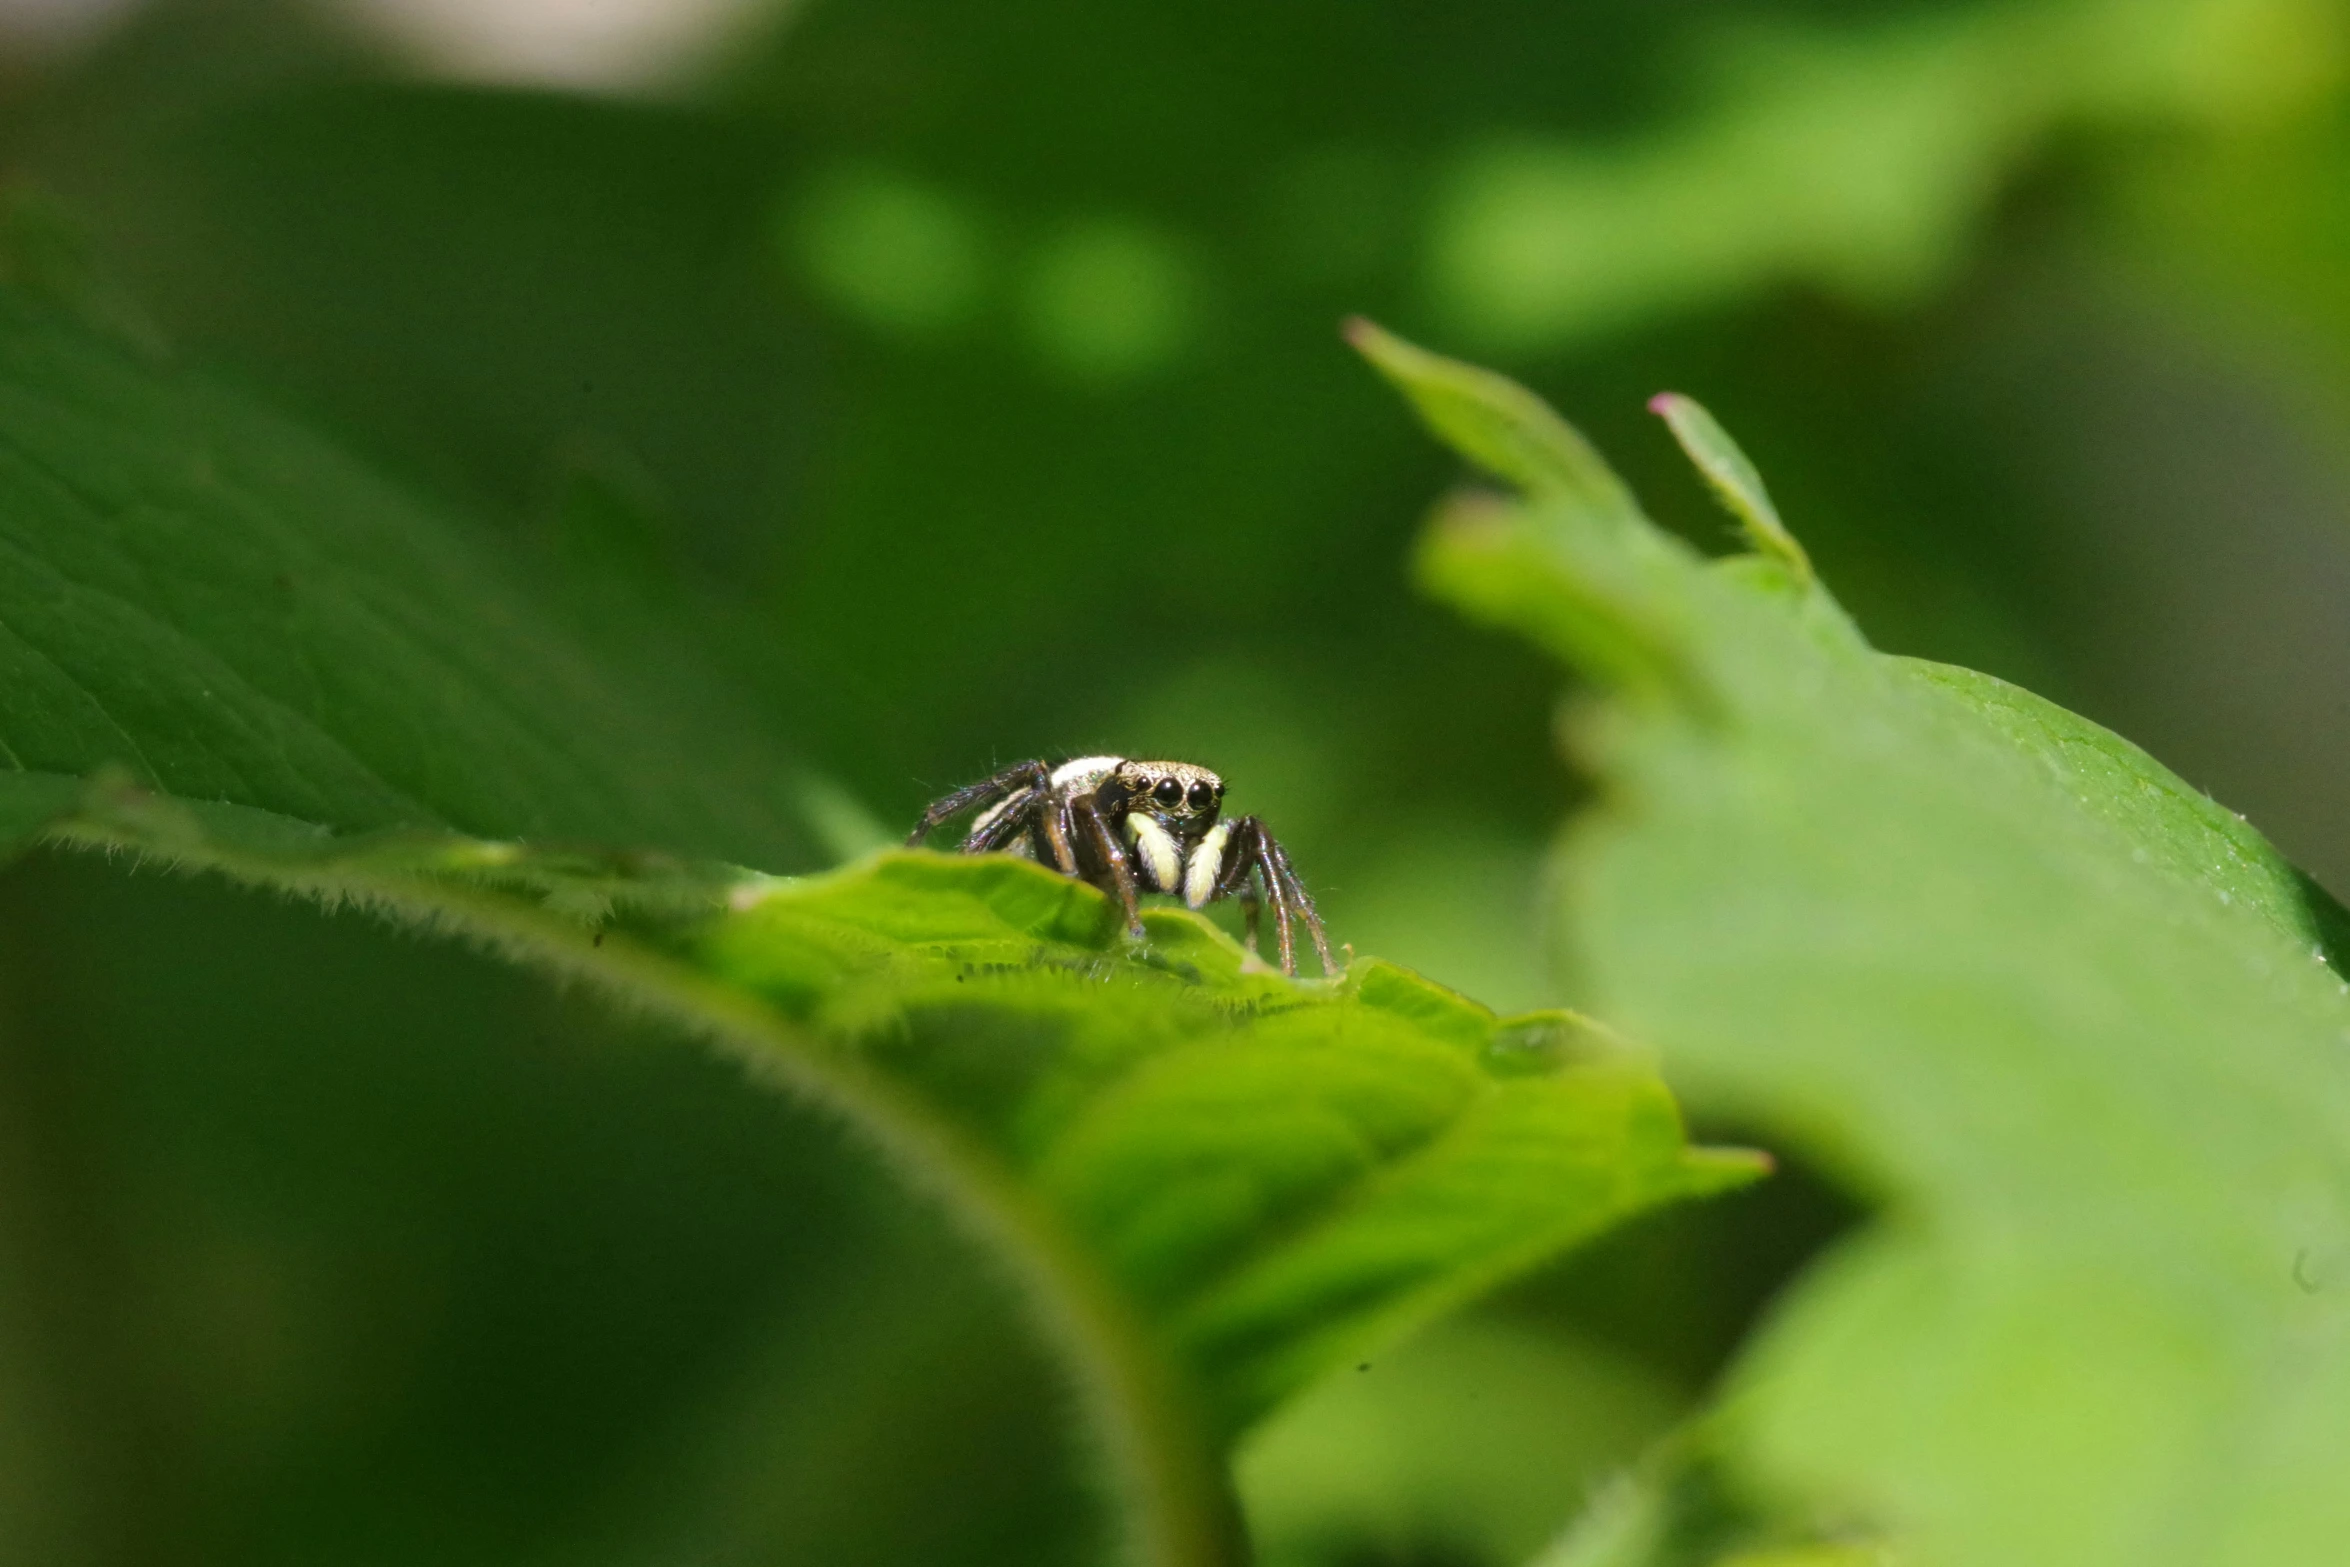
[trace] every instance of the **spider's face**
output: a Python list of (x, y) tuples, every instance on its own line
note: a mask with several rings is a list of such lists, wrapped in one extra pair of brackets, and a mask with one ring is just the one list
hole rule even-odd
[(1217, 824), (1224, 784), (1213, 772), (1189, 763), (1127, 761), (1118, 766), (1114, 779), (1124, 795), (1124, 835), (1134, 857), (1138, 879), (1147, 890), (1183, 894), (1195, 908), (1207, 897), (1220, 870), (1230, 827)]
[(1196, 765), (1178, 762), (1124, 761), (1115, 772), (1130, 812), (1149, 816), (1180, 841), (1195, 841), (1214, 825), (1220, 811), (1225, 784), (1215, 773)]

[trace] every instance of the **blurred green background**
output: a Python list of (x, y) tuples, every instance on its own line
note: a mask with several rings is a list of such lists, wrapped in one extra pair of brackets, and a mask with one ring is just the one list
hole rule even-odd
[[(1509, 369), (1581, 420), (1665, 522), (1711, 544), (1726, 530), (1642, 402), (1666, 386), (1699, 395), (1740, 435), (1829, 580), (1880, 646), (1997, 672), (2118, 728), (2258, 824), (2338, 893), (2350, 892), (2350, 827), (2332, 800), (2350, 738), (2350, 10), (2321, 0), (1659, 0), (978, 5), (940, 0), (0, 0), (8, 280), (263, 390), (508, 540), (593, 635), (650, 660), (647, 605), (686, 599), (747, 702), (807, 763), (776, 783), (841, 855), (999, 762), (1104, 749), (1207, 761), (1289, 842), (1339, 936), (1510, 1009), (1574, 996), (1534, 914), (1544, 848), (1578, 791), (1550, 744), (1554, 681), (1536, 658), (1414, 599), (1404, 564), (1418, 513), (1453, 473), (1334, 337), (1349, 311)], [(465, 952), (235, 892), (44, 856), (0, 874), (0, 1559), (48, 1564), (1086, 1562), (1100, 1537), (1059, 1389), (984, 1261), (880, 1177), (848, 1134), (699, 1053)], [(1697, 1401), (1777, 1286), (1852, 1216), (1844, 1199), (1798, 1170), (1747, 1195), (1652, 1221), (1286, 1410), (1243, 1451), (1242, 1482), (1269, 1564), (1520, 1562)]]

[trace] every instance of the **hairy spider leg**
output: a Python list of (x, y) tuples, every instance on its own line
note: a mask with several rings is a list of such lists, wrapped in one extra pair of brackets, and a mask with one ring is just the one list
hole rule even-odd
[(906, 841), (908, 847), (916, 847), (944, 821), (964, 811), (1024, 788), (1031, 789), (1049, 785), (1050, 773), (1042, 760), (1029, 760), (1004, 769), (988, 778), (956, 790), (929, 805)]
[(1296, 970), (1293, 922), (1297, 915), (1289, 896), (1290, 888), (1285, 878), (1281, 877), (1265, 849), (1268, 838), (1261, 824), (1252, 823), (1256, 830), (1249, 836), (1255, 871), (1267, 888), (1276, 922), (1277, 942), (1280, 965), (1285, 975), (1295, 977)]
[(1303, 922), (1312, 938), (1325, 975), (1335, 972), (1319, 913), (1280, 846), (1258, 817), (1250, 816), (1234, 822), (1231, 846), (1213, 896), (1240, 894), (1248, 923), (1249, 950), (1255, 952), (1258, 916), (1257, 888), (1261, 884), (1265, 901), (1272, 904), (1282, 970), (1293, 977), (1296, 972), (1293, 920)]
[(1252, 958), (1259, 957), (1260, 926), (1263, 904), (1253, 881), (1244, 881), (1239, 895), (1244, 914), (1245, 932), (1245, 949)]
[(1069, 791), (1062, 785), (1048, 783), (1035, 816), (1040, 862), (1048, 850), (1054, 866), (1066, 875), (1076, 877), (1081, 875), (1076, 848), (1078, 831)]
[(1101, 861), (1101, 870), (1111, 880), (1111, 887), (1103, 889), (1114, 893), (1122, 908), (1128, 930), (1137, 939), (1146, 934), (1139, 918), (1136, 885), (1127, 857), (1094, 798), (1088, 794), (1075, 800), (1071, 809), (1085, 840)]
[(1042, 787), (1032, 787), (1015, 792), (977, 815), (959, 850), (966, 854), (990, 852), (1001, 848), (1032, 829), (1034, 807), (1046, 792)]
[(1295, 975), (1294, 954), (1289, 922), (1291, 917), (1286, 888), (1274, 873), (1262, 850), (1266, 835), (1261, 819), (1252, 816), (1235, 820), (1225, 863), (1217, 884), (1217, 897), (1237, 892), (1243, 899), (1251, 954), (1256, 953), (1261, 891), (1263, 901), (1271, 903), (1283, 973)]
[(1020, 789), (984, 811), (976, 820), (960, 851), (967, 854), (987, 853), (1015, 845), (1014, 853), (1024, 848), (1029, 857), (1073, 877), (1079, 874), (1075, 851), (1076, 832), (1066, 788), (1048, 781)]
[(1323, 923), (1317, 908), (1283, 847), (1260, 824), (1259, 833), (1265, 852), (1288, 887), (1296, 911), (1302, 919), (1313, 942), (1323, 974), (1328, 976), (1336, 972)]
[(1075, 847), (1078, 831), (1072, 810), (1073, 790), (1039, 759), (1006, 768), (989, 778), (957, 790), (930, 805), (906, 842), (916, 847), (941, 823), (965, 810), (982, 807), (960, 848), (966, 854), (998, 850), (1027, 834), (1034, 858), (1074, 877), (1080, 873)]
[(1256, 880), (1251, 874), (1255, 867), (1247, 848), (1246, 828), (1253, 818), (1240, 818), (1228, 824), (1235, 830), (1226, 847), (1208, 902), (1235, 895), (1242, 900), (1246, 929), (1246, 950), (1253, 956), (1257, 956), (1262, 902)]

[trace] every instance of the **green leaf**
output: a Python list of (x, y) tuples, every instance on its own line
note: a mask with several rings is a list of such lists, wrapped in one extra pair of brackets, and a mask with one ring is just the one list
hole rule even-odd
[[(1647, 1061), (1565, 1013), (1504, 1017), (1375, 958), (1319, 983), (1272, 974), (1196, 914), (1154, 909), (1138, 946), (1098, 890), (1014, 858), (887, 851), (830, 876), (797, 881), (711, 860), (713, 844), (788, 858), (798, 841), (773, 802), (807, 790), (804, 773), (754, 768), (764, 749), (697, 730), (709, 711), (618, 675), (532, 603), (494, 556), (318, 439), (200, 377), (159, 369), (0, 300), (0, 632), (15, 661), (0, 710), (0, 826), (161, 866), (208, 871), (467, 935), (661, 1013), (740, 1054), (760, 1075), (835, 1109), (1000, 1254), (1066, 1368), (1119, 1514), (1124, 1558), (1169, 1567), (1238, 1557), (1223, 1441), (1303, 1383), (1642, 1208), (1752, 1180), (1757, 1156), (1689, 1149), (1672, 1100)], [(627, 610), (640, 643), (651, 603)]]
[(1720, 1462), (1713, 1423), (1700, 1418), (1653, 1447), (1638, 1463), (1596, 1490), (1584, 1512), (1528, 1567), (1902, 1567), (1903, 1559), (1892, 1544), (1854, 1527), (1850, 1518), (1834, 1519), (1825, 1529), (1810, 1521), (1791, 1528), (1787, 1520), (1768, 1516)]
[(1439, 174), (1424, 271), (1427, 300), (1453, 328), (1498, 351), (1549, 350), (1799, 283), (1870, 308), (1908, 302), (1949, 281), (2000, 191), (2040, 148), (2075, 130), (2227, 129), (2324, 103), (2340, 79), (2342, 52), (2337, 20), (2316, 0), (2164, 0), (2118, 6), (2099, 0), (2042, 0), (2042, 4), (1881, 10), (1859, 25), (1758, 14), (1700, 46), (1695, 91), (1666, 123), (1612, 138), (1494, 134), (1460, 149)]
[(94, 785), (51, 831), (58, 840), (198, 868), (467, 932), (655, 1008), (738, 1052), (759, 1072), (842, 1112), (872, 1135), (887, 1158), (1003, 1252), (1072, 1373), (1105, 1455), (1135, 1560), (1184, 1564), (1226, 1560), (1229, 1498), (1214, 1453), (1228, 1436), (1325, 1369), (1382, 1346), (1495, 1283), (1651, 1205), (1744, 1184), (1764, 1168), (1756, 1155), (1687, 1147), (1673, 1101), (1646, 1063), (1564, 1013), (1505, 1018), (1378, 959), (1359, 959), (1340, 980), (1300, 983), (1266, 970), (1190, 911), (1148, 910), (1149, 943), (1130, 948), (1114, 908), (1097, 890), (1019, 859), (892, 851), (818, 879), (779, 878), (639, 854), (546, 849), (403, 831), (344, 838), (238, 807), (188, 805), (115, 781)]
[(1334, 984), (1302, 984), (1260, 969), (1212, 925), (1185, 910), (1148, 911), (1149, 946), (1129, 953), (1110, 904), (1093, 889), (1019, 859), (889, 852), (832, 877), (737, 893), (738, 912), (691, 938), (693, 963), (820, 1034), (847, 1060), (882, 1073), (1006, 1164), (1093, 1252), (1191, 1373), (1216, 1430), (1234, 1432), (1316, 1375), (1653, 1202), (1745, 1181), (1758, 1167), (1749, 1155), (1687, 1150), (1674, 1107), (1649, 1068), (1560, 1013), (1507, 1019), (1388, 963), (1361, 958)]
[(449, 516), (215, 379), (141, 360), (0, 293), (0, 690), (0, 761), (37, 793), (111, 766), (178, 798), (233, 803), (347, 830), (432, 825), (478, 835), (638, 843), (792, 870), (817, 859), (792, 812), (790, 755), (741, 710), (713, 723), (710, 700), (679, 698), (692, 675), (665, 686), (573, 635), (523, 588), (525, 567)]
[(2249, 829), (2118, 738), (1984, 677), (1879, 656), (1741, 570), (1654, 538), (1673, 568), (1629, 571), (1608, 537), (1538, 497), (1436, 535), (1428, 580), (1462, 607), (1576, 658), (1581, 605), (1672, 629), (1702, 706), (1629, 691), (1573, 731), (1606, 802), (1572, 836), (1562, 867), (1566, 929), (1601, 1016), (1656, 1048), (1701, 1098), (1773, 1126), (1880, 1199), (1878, 1222), (1804, 1281), (1745, 1364), (1722, 1416), (1728, 1451), (1752, 1483), (1911, 1536), (1919, 1559), (1948, 1564), (2258, 1563), (2330, 1559), (2350, 1532), (2350, 1493), (2335, 1481), (2350, 1440), (2350, 1082), (2341, 1071), (2350, 1007), (2332, 964), (2342, 914)]
[(1640, 515), (1631, 494), (1583, 436), (1531, 393), (1500, 375), (1430, 354), (1359, 317), (1346, 324), (1346, 338), (1404, 391), (1433, 431), (1475, 465), (1527, 492), (1586, 514), (1595, 526), (1629, 532)]
[(1389, 1561), (1527, 1562), (1582, 1509), (1588, 1490), (1609, 1483), (1623, 1462), (1666, 1434), (1686, 1412), (1687, 1397), (1639, 1358), (1504, 1308), (1463, 1313), (1348, 1373), (1326, 1379), (1259, 1426), (1237, 1452), (1234, 1466), (1261, 1559), (1280, 1562)]
[(1815, 575), (1806, 552), (1784, 525), (1760, 475), (1746, 454), (1702, 405), (1679, 393), (1662, 393), (1651, 399), (1650, 409), (1665, 420), (1673, 435), (1728, 509), (1740, 520), (1751, 547), (1760, 555), (1777, 560), (1799, 584), (1810, 585)]

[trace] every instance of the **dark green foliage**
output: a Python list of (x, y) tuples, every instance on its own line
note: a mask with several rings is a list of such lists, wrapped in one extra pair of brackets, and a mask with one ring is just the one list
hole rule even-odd
[(185, 798), (251, 807), (342, 831), (435, 825), (475, 834), (642, 844), (788, 869), (811, 856), (783, 797), (789, 755), (747, 723), (711, 723), (707, 694), (685, 699), (594, 653), (519, 586), (520, 564), (306, 431), (201, 375), (141, 362), (11, 300), (0, 300), (0, 583), (0, 679), (10, 693), (0, 737), (21, 789), (118, 767), (136, 782)]
[[(1675, 1107), (1651, 1069), (1564, 1013), (1508, 1019), (1378, 959), (1358, 959), (1342, 981), (1309, 984), (1265, 972), (1199, 916), (1155, 910), (1136, 950), (1099, 891), (1021, 860), (897, 853), (817, 881), (794, 881), (622, 847), (594, 851), (460, 836), (447, 827), (490, 823), (518, 836), (706, 846), (711, 825), (692, 813), (736, 775), (700, 773), (702, 795), (663, 792), (687, 754), (589, 682), (587, 659), (518, 598), (488, 598), (497, 577), (426, 514), (282, 421), (21, 311), (14, 320), (16, 543), (34, 587), (8, 618), (60, 698), (22, 704), (9, 797), (31, 830), (465, 930), (667, 1010), (867, 1123), (894, 1159), (1007, 1247), (1082, 1384), (1138, 1559), (1181, 1563), (1217, 1550), (1221, 1490), (1190, 1426), (1227, 1438), (1307, 1381), (1646, 1206), (1750, 1180), (1754, 1158), (1688, 1151)], [(78, 771), (94, 782), (61, 800), (58, 781)]]

